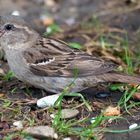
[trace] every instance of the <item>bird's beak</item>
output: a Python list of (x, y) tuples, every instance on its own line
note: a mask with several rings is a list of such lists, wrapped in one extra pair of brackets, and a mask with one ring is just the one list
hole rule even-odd
[(2, 37), (2, 36), (5, 32), (5, 30), (0, 28), (0, 37)]

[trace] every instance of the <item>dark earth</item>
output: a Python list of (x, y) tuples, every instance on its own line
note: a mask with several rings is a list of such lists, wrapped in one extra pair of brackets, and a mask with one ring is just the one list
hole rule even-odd
[[(122, 37), (124, 36), (124, 33), (120, 31), (127, 31), (130, 45), (133, 51), (140, 52), (140, 45), (139, 41), (140, 39), (139, 35), (140, 19), (139, 17), (140, 13), (140, 0), (124, 0), (120, 1), (116, 0), (54, 0), (54, 5), (50, 5), (46, 2), (44, 5), (44, 0), (0, 0), (0, 14), (10, 14), (15, 10), (19, 11), (21, 16), (36, 30), (42, 35), (46, 30), (46, 26), (43, 24), (41, 19), (42, 15), (47, 15), (55, 20), (56, 23), (60, 25), (64, 29), (63, 33), (57, 33), (53, 35), (56, 37), (62, 39), (68, 42), (74, 41), (79, 43), (88, 47), (83, 49), (92, 54), (101, 56), (106, 59), (111, 59), (115, 62), (121, 65), (124, 65), (119, 58), (114, 59), (113, 55), (109, 56), (105, 55), (97, 49), (95, 49), (99, 47), (95, 43), (95, 48), (91, 48), (90, 43), (93, 39), (97, 40), (99, 32), (94, 28), (95, 21), (91, 27), (90, 24), (88, 29), (84, 29), (78, 25), (82, 22), (88, 23), (92, 21), (95, 16), (100, 23), (104, 25), (102, 32), (106, 35), (108, 35), (111, 29), (114, 34), (114, 28), (116, 30), (115, 35), (117, 34)], [(9, 81), (4, 81), (0, 80), (0, 93), (4, 93), (4, 96), (12, 101), (20, 101), (24, 102), (28, 102), (32, 110), (36, 110), (34, 103), (30, 103), (30, 100), (35, 101), (40, 98), (48, 95), (49, 94), (30, 86), (30, 91), (29, 94), (26, 90), (26, 85), (15, 78)], [(110, 91), (106, 85), (101, 86), (94, 88), (92, 88), (82, 92), (86, 99), (94, 103), (96, 101), (100, 102), (106, 106), (112, 104), (117, 104), (123, 93), (116, 91)], [(140, 117), (139, 108), (132, 110), (131, 115), (125, 114), (124, 115), (127, 120), (121, 120), (109, 124), (109, 127), (116, 130), (120, 130), (127, 129), (130, 124), (135, 123), (140, 124)], [(104, 140), (140, 140), (140, 130), (136, 130), (128, 133), (117, 134), (113, 133), (106, 133), (103, 137)], [(5, 60), (1, 60), (0, 63), (1, 68), (6, 72), (8, 71), (8, 67)], [(90, 114), (91, 118), (95, 114), (100, 112), (99, 108), (95, 108), (95, 112)], [(16, 94), (10, 92), (15, 86), (17, 89)], [(117, 45), (117, 41), (111, 38), (110, 40), (112, 43)], [(1, 117), (1, 121), (7, 121), (8, 117), (4, 116), (5, 118)], [(87, 111), (85, 114), (79, 114), (82, 116), (86, 115)], [(67, 100), (72, 100), (68, 98)]]

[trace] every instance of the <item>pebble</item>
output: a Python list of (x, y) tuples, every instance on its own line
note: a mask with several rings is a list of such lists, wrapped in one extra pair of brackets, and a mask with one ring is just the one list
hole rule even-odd
[(133, 129), (137, 127), (138, 125), (139, 124), (135, 123), (131, 125), (130, 124), (129, 129)]
[(19, 129), (22, 129), (23, 128), (23, 124), (22, 121), (16, 121), (12, 124), (15, 126)]
[[(62, 109), (61, 114), (61, 118), (64, 119), (69, 119), (75, 117), (79, 114), (79, 111), (76, 109)], [(54, 119), (56, 114), (51, 114), (50, 117)]]
[(40, 139), (43, 138), (48, 138), (57, 139), (58, 138), (58, 134), (56, 133), (55, 132), (53, 128), (48, 126), (37, 126), (33, 127), (30, 127), (24, 130), (24, 132), (32, 136), (37, 137)]
[(101, 91), (103, 92), (99, 92), (94, 96), (97, 98), (106, 98), (110, 96), (112, 94), (109, 92), (105, 92)]
[(16, 10), (12, 12), (11, 15), (18, 16), (20, 16), (20, 12)]
[(50, 117), (54, 119), (55, 117), (55, 115), (54, 114), (50, 114)]
[(62, 115), (61, 118), (65, 119), (69, 119), (75, 117), (79, 114), (79, 111), (76, 109), (62, 109), (62, 113), (61, 111)]
[(62, 140), (73, 140), (69, 137), (67, 137)]
[(50, 106), (54, 106), (55, 102), (56, 102), (60, 95), (61, 94), (54, 94), (56, 95), (52, 95), (44, 97), (38, 100), (37, 101), (37, 106), (41, 108), (50, 107)]
[(94, 123), (96, 120), (95, 116), (94, 118), (93, 116), (90, 121), (92, 123)]

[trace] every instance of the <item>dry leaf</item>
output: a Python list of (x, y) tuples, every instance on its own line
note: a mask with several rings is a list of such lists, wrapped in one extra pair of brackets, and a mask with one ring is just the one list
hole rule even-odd
[(120, 109), (121, 108), (117, 107), (108, 106), (103, 113), (105, 117), (106, 116), (116, 116), (120, 115)]
[(54, 23), (54, 19), (50, 17), (45, 17), (42, 21), (44, 26), (48, 26), (53, 24)]
[(6, 95), (4, 93), (0, 93), (0, 98), (4, 96)]

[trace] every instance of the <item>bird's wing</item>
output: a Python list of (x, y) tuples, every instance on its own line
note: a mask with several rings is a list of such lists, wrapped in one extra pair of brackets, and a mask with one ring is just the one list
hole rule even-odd
[(79, 77), (94, 75), (103, 74), (113, 70), (116, 69), (116, 65), (112, 63), (106, 62), (104, 60), (91, 56), (84, 52), (74, 49), (70, 48), (66, 43), (59, 40), (54, 39), (50, 39), (42, 38), (38, 40), (36, 45), (29, 48), (24, 52), (24, 57), (30, 68), (30, 69), (34, 74), (42, 76), (61, 77), (72, 77), (78, 74), (78, 78)]

